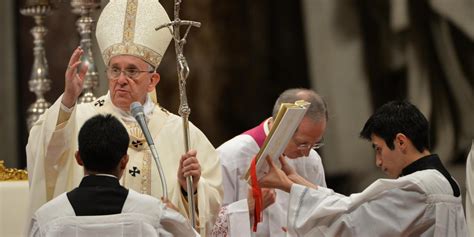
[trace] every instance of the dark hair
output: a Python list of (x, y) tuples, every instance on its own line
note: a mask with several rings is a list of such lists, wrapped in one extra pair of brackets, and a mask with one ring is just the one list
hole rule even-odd
[(420, 112), (416, 106), (406, 101), (392, 101), (385, 104), (375, 111), (375, 113), (368, 119), (359, 135), (364, 139), (371, 140), (372, 133), (384, 139), (388, 147), (393, 150), (395, 146), (393, 142), (397, 133), (401, 133), (410, 139), (418, 151), (423, 152), (423, 150), (430, 148), (429, 135), (429, 125), (427, 120), (424, 115)]
[(91, 171), (108, 173), (114, 171), (117, 167), (121, 159), (127, 152), (129, 141), (129, 136), (127, 131), (120, 121), (112, 115), (109, 114), (105, 115), (97, 115), (87, 120), (81, 128), (78, 136), (79, 152), (81, 158), (84, 164), (85, 169)]
[(308, 89), (300, 88), (294, 88), (292, 89), (288, 89), (281, 93), (276, 102), (273, 108), (272, 115), (275, 119), (282, 103), (293, 103), (299, 100), (305, 100), (311, 104), (306, 113), (305, 116), (310, 118), (314, 121), (321, 121), (324, 117), (324, 119), (328, 120), (328, 112), (326, 103), (324, 99), (318, 94), (312, 90)]

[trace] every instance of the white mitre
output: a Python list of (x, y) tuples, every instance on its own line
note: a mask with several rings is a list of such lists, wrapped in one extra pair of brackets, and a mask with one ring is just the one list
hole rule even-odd
[(101, 13), (97, 23), (96, 36), (102, 55), (105, 64), (108, 65), (110, 59), (115, 56), (120, 55), (130, 55), (138, 57), (142, 59), (156, 68), (159, 65), (172, 37), (170, 30), (165, 28), (155, 31), (156, 27), (170, 22), (168, 15), (158, 0), (110, 0)]

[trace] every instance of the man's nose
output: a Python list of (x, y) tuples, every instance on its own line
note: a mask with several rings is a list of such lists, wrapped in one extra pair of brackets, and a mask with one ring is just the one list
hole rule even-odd
[(304, 154), (305, 156), (309, 156), (309, 154), (312, 148), (311, 147), (309, 148), (304, 151)]
[(126, 83), (128, 83), (127, 77), (123, 71), (119, 74), (119, 75), (117, 79), (117, 82), (122, 85)]
[(312, 148), (310, 147), (303, 149), (299, 149), (299, 152), (301, 156), (309, 156), (309, 154)]
[(382, 160), (377, 154), (376, 157), (375, 162), (377, 167), (381, 167), (382, 165)]

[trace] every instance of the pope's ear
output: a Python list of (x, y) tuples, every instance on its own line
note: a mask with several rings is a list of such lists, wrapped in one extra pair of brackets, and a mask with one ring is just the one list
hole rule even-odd
[(154, 90), (157, 85), (160, 81), (161, 78), (159, 73), (158, 72), (154, 72), (150, 78), (151, 81), (148, 88), (148, 92), (150, 92)]

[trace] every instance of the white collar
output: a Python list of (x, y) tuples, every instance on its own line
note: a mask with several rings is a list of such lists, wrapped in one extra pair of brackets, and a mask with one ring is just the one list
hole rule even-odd
[[(136, 122), (136, 120), (132, 115), (129, 110), (125, 111), (115, 106), (112, 101), (110, 96), (110, 92), (109, 90), (106, 96), (106, 100), (110, 101), (111, 106), (114, 111), (115, 111), (117, 115), (119, 115), (124, 122)], [(155, 105), (148, 94), (147, 94), (145, 102), (143, 106), (144, 109), (144, 113), (147, 120), (150, 118), (153, 113), (153, 110)]]
[(97, 173), (99, 174), (94, 174), (86, 175), (83, 177), (92, 176), (103, 176), (112, 177), (118, 179), (118, 177), (114, 175), (101, 173)]
[(268, 136), (270, 130), (269, 128), (269, 124), (271, 117), (269, 118), (266, 120), (265, 120), (263, 128), (264, 128), (265, 135)]

